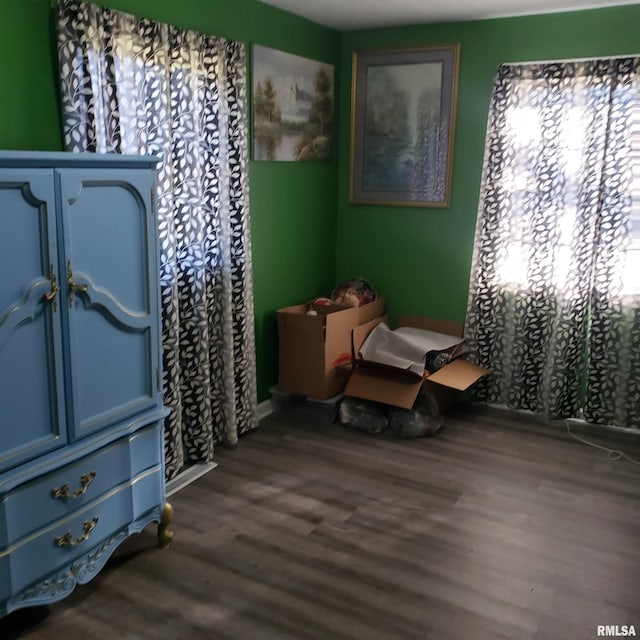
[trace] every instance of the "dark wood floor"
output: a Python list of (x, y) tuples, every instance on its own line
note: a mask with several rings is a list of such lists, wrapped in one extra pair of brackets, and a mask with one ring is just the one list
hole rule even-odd
[[(445, 429), (432, 439), (398, 440), (392, 433), (373, 436), (316, 421), (300, 410), (268, 417), (258, 430), (243, 438), (237, 448), (218, 450), (219, 467), (172, 497), (175, 513), (173, 545), (163, 551), (156, 548), (153, 527), (125, 543), (97, 579), (56, 605), (18, 611), (0, 621), (0, 638), (81, 640), (96, 639), (347, 640), (407, 639), (468, 640), (589, 640), (597, 638), (597, 625), (633, 625), (640, 636), (640, 467), (570, 439), (564, 430), (511, 421), (476, 407), (448, 419)], [(624, 443), (623, 448), (637, 456), (639, 447)]]

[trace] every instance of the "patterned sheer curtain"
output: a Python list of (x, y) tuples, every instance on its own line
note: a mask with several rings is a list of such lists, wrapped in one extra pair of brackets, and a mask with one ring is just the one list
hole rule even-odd
[(640, 57), (576, 62), (500, 66), (495, 80), (489, 116), (481, 194), (467, 313), (466, 337), (480, 362), (494, 371), (478, 391), (482, 400), (553, 417), (583, 417), (592, 422), (640, 428)]
[(185, 30), (75, 0), (60, 0), (58, 7), (58, 47), (66, 149), (73, 151), (160, 155), (157, 194), (161, 255), (161, 288), (165, 402), (172, 410), (165, 427), (167, 475), (169, 479), (190, 464), (211, 461), (215, 443), (236, 444), (238, 435), (257, 426), (250, 230), (248, 193), (245, 50), (243, 44)]

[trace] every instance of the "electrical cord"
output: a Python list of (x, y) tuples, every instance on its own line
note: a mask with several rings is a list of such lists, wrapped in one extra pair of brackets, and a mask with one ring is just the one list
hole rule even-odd
[(589, 441), (571, 432), (569, 420), (564, 420), (566, 426), (568, 435), (574, 439), (595, 448), (609, 452), (608, 453), (608, 458), (613, 461), (624, 459), (634, 464), (640, 465), (640, 460), (637, 460), (631, 457), (623, 451), (618, 449), (612, 449)]

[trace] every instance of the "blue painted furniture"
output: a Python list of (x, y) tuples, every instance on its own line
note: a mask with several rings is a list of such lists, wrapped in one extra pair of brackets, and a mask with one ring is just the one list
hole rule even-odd
[(163, 421), (168, 411), (162, 406), (157, 235), (153, 196), (156, 158), (89, 154), (0, 152), (0, 616), (20, 607), (55, 602), (95, 576), (118, 545), (151, 522), (159, 522), (158, 534), (161, 544), (169, 543), (171, 511), (164, 494)]

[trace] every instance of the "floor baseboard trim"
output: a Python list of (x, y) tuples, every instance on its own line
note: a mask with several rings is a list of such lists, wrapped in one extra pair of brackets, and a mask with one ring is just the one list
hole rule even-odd
[(166, 497), (170, 496), (184, 488), (218, 466), (216, 462), (210, 462), (191, 465), (181, 472), (174, 478), (170, 480), (166, 483)]
[(600, 425), (587, 422), (580, 418), (553, 419), (527, 411), (519, 411), (505, 406), (485, 403), (472, 403), (473, 408), (477, 411), (484, 411), (486, 415), (505, 416), (511, 420), (511, 428), (516, 427), (521, 424), (533, 425), (546, 429), (569, 431), (585, 435), (625, 442), (636, 445), (640, 444), (640, 429), (634, 428), (627, 428), (606, 424)]
[(258, 420), (260, 421), (268, 416), (273, 413), (273, 407), (271, 399), (268, 399), (258, 404), (257, 409)]
[[(218, 466), (215, 462), (191, 465), (181, 472), (174, 478), (167, 482), (165, 491), (167, 498), (184, 488)], [(258, 422), (273, 413), (273, 408), (271, 398), (258, 404), (257, 410)]]

